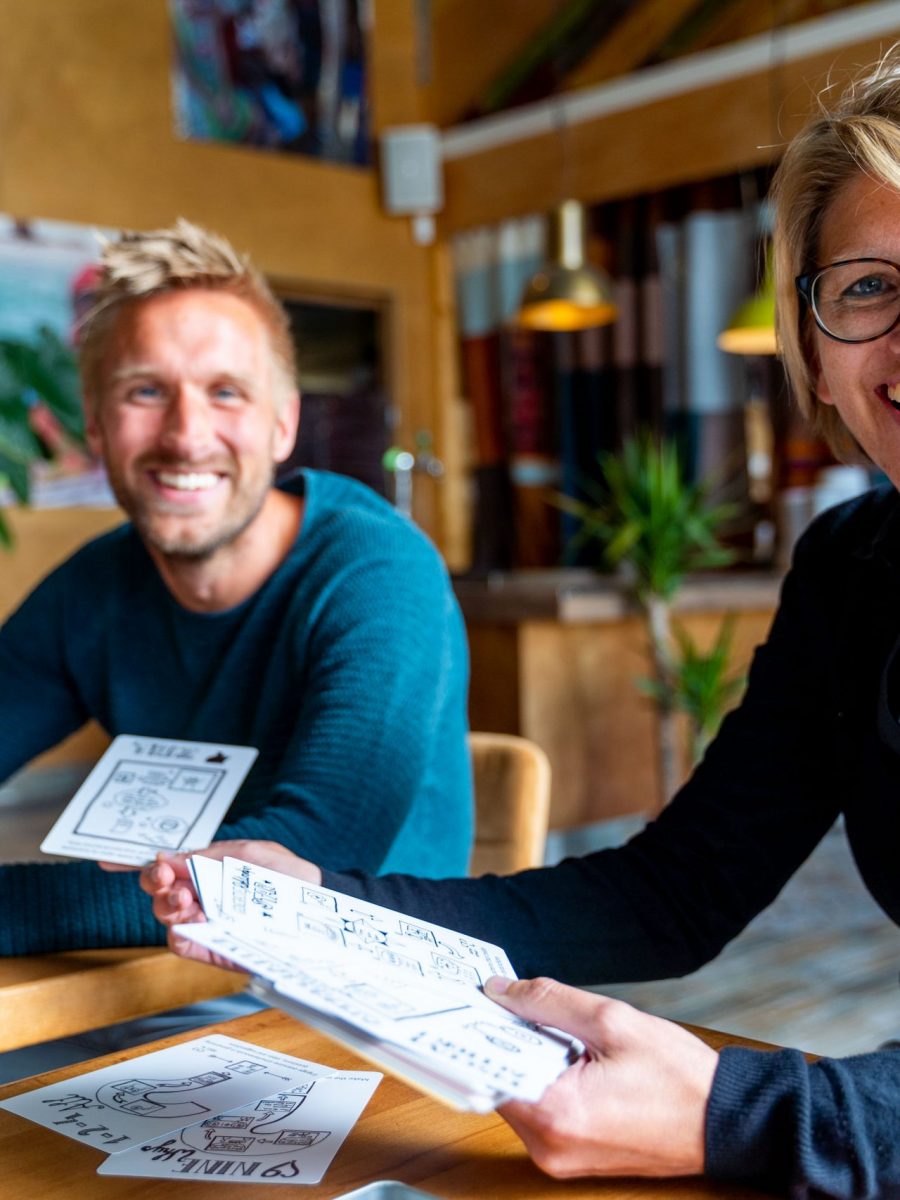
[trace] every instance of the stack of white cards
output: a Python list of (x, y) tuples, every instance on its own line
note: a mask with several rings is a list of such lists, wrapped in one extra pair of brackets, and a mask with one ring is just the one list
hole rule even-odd
[(223, 1036), (209, 1036), (107, 1067), (0, 1102), (0, 1107), (110, 1155), (97, 1170), (101, 1174), (179, 1179), (226, 1179), (231, 1182), (318, 1183), (380, 1081), (378, 1073), (339, 1071)]
[(516, 976), (505, 953), (495, 945), (232, 858), (219, 862), (196, 854), (189, 861), (208, 922), (177, 926), (176, 932), (233, 962), (254, 976), (251, 991), (455, 1107), (484, 1112), (511, 1098), (536, 1100), (582, 1048), (554, 1031), (526, 1024), (489, 1000), (480, 989), (490, 975)]

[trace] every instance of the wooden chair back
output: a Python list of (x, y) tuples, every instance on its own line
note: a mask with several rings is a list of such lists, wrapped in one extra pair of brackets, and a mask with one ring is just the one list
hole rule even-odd
[(548, 758), (539, 746), (525, 738), (503, 734), (475, 732), (468, 735), (473, 771), (476, 818), (475, 842), (470, 865), (470, 875), (507, 874), (542, 864), (549, 817), (551, 770)]

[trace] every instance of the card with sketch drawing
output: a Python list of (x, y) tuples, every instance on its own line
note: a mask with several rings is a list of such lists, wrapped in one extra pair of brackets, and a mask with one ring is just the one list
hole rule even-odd
[(156, 1137), (207, 1120), (226, 1111), (302, 1085), (331, 1071), (327, 1068), (226, 1036), (212, 1035), (144, 1055), (6, 1099), (0, 1106), (33, 1122), (91, 1146), (115, 1154)]
[(210, 1118), (106, 1158), (97, 1174), (195, 1180), (210, 1179), (249, 1183), (302, 1184), (318, 1183), (361, 1114), (382, 1077), (374, 1072), (337, 1071)]
[(152, 860), (158, 850), (181, 852), (208, 846), (258, 754), (254, 748), (127, 735), (116, 737), (50, 830), (41, 847), (45, 853), (139, 867)]
[(479, 939), (233, 858), (220, 863), (193, 855), (202, 896), (214, 905), (207, 922), (176, 926), (176, 931), (252, 974), (251, 991), (455, 1107), (486, 1112), (511, 1097), (534, 1101), (582, 1049), (570, 1038), (519, 1020), (486, 997), (481, 988), (490, 975), (515, 976), (505, 951)]

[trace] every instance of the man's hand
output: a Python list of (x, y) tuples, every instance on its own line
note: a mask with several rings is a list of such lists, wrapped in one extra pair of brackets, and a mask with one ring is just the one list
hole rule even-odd
[(537, 1104), (511, 1100), (498, 1110), (522, 1140), (537, 1165), (550, 1175), (562, 1178), (587, 1175), (689, 1175), (703, 1173), (705, 1112), (718, 1059), (716, 1052), (673, 1023), (642, 1013), (626, 1004), (544, 979), (511, 982), (494, 978), (485, 985), (485, 993), (503, 1007), (529, 1021), (555, 1027), (576, 1036), (586, 1047), (585, 1054), (550, 1086)]
[[(204, 948), (171, 932), (173, 926), (206, 920), (197, 895), (187, 865), (188, 854), (169, 855), (161, 851), (154, 862), (140, 872), (140, 887), (152, 898), (154, 917), (169, 930), (168, 940), (170, 948), (181, 956), (232, 969), (233, 965)], [(236, 840), (217, 842), (200, 852), (202, 856), (220, 860), (231, 857), (275, 870), (317, 885), (321, 884), (321, 869), (314, 864), (295, 855), (284, 847), (274, 842)]]

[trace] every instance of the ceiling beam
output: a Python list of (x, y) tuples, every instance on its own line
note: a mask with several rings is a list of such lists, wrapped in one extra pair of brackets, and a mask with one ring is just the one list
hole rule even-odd
[(563, 81), (562, 86), (565, 90), (593, 86), (642, 66), (665, 39), (698, 4), (701, 0), (638, 0), (635, 4), (586, 58)]
[[(444, 234), (513, 216), (550, 209), (559, 203), (563, 147), (566, 159), (567, 193), (586, 202), (597, 202), (655, 190), (772, 162), (812, 109), (816, 92), (830, 76), (833, 82), (856, 73), (861, 63), (874, 61), (900, 34), (900, 5), (884, 2), (863, 5), (779, 31), (777, 44), (768, 35), (653, 67), (600, 87), (569, 93), (506, 115), (472, 123), (444, 134), (446, 205), (438, 223)], [(781, 115), (776, 129), (774, 111)]]
[(434, 0), (431, 44), (433, 48), (433, 79), (427, 90), (430, 119), (442, 127), (460, 121), (476, 107), (491, 84), (527, 47), (541, 30), (559, 12), (560, 0)]
[(793, 24), (850, 8), (864, 0), (764, 0), (733, 0), (727, 6), (711, 14), (705, 24), (697, 30), (690, 45), (682, 48), (680, 52), (696, 52), (760, 34), (777, 32)]

